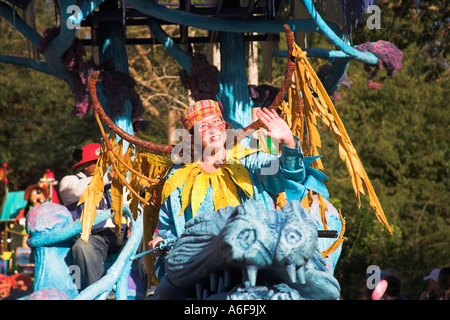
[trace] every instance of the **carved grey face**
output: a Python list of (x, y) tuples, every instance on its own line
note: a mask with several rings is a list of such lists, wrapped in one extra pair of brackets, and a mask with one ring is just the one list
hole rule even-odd
[(263, 210), (257, 211), (242, 207), (237, 210), (236, 214), (230, 217), (222, 232), (224, 236), (221, 246), (222, 256), (224, 260), (231, 265), (253, 265), (261, 269), (267, 268), (271, 266), (283, 266), (292, 265), (296, 268), (303, 266), (308, 259), (313, 255), (317, 245), (317, 230), (312, 222), (298, 206), (294, 207), (288, 205), (284, 210), (276, 211)]
[(296, 230), (295, 226), (290, 225), (284, 228), (282, 237), (286, 244), (292, 246), (296, 246), (299, 244), (302, 237), (299, 231), (300, 230)]
[[(298, 202), (290, 202), (281, 210), (267, 210), (255, 201), (248, 201), (235, 208), (229, 207), (197, 216), (186, 225), (186, 231), (177, 242), (166, 260), (167, 275), (172, 284), (180, 288), (188, 288), (212, 279), (211, 275), (219, 274), (226, 270), (236, 271), (242, 269), (242, 284), (253, 287), (258, 283), (257, 278), (260, 273), (260, 278), (269, 283), (288, 283), (290, 287), (309, 298), (334, 299), (339, 296), (339, 286), (336, 279), (325, 269), (323, 258), (317, 250), (317, 230), (315, 224)], [(221, 283), (229, 283), (230, 272), (226, 273)], [(231, 286), (235, 286), (236, 276), (234, 272)]]
[(312, 223), (302, 218), (302, 215), (298, 214), (290, 214), (286, 212), (284, 218), (285, 216), (286, 221), (282, 228), (276, 250), (274, 261), (274, 265), (281, 265), (281, 266), (293, 264), (298, 267), (304, 265), (307, 259), (308, 259), (313, 255), (317, 245), (317, 231)]
[(221, 246), (222, 256), (224, 260), (231, 265), (239, 266), (243, 264), (248, 265), (255, 265), (262, 269), (272, 264), (279, 233), (279, 223), (276, 223), (277, 218), (274, 212), (260, 211), (257, 215), (251, 214), (242, 214), (243, 212), (235, 216), (230, 218), (222, 233), (224, 236)]
[(242, 247), (243, 250), (249, 249), (250, 247), (256, 240), (255, 230), (250, 229), (247, 229), (243, 230), (237, 235), (236, 240), (236, 244)]

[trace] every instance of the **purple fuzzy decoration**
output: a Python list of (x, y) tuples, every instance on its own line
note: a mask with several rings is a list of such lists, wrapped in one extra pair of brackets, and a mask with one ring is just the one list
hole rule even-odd
[(374, 54), (378, 57), (379, 61), (378, 65), (374, 67), (368, 64), (364, 65), (365, 70), (369, 73), (369, 77), (367, 83), (370, 90), (377, 90), (381, 87), (381, 83), (384, 81), (385, 77), (381, 77), (380, 82), (375, 82), (371, 80), (377, 75), (378, 71), (382, 68), (387, 71), (387, 76), (393, 77), (397, 71), (402, 68), (402, 61), (403, 53), (394, 45), (389, 42), (380, 40), (374, 43), (369, 42), (356, 46), (355, 48), (363, 52), (370, 52)]
[[(104, 86), (103, 90), (108, 99), (107, 108), (112, 118), (122, 113), (124, 104), (127, 99), (131, 99), (132, 109), (131, 121), (136, 132), (139, 128), (139, 124), (143, 121), (143, 116), (144, 109), (140, 98), (134, 88), (136, 84), (135, 80), (129, 75), (115, 70), (112, 63), (106, 63), (102, 68), (100, 78)], [(93, 106), (90, 99), (88, 86), (90, 78), (94, 70), (94, 65), (90, 62), (83, 61), (86, 52), (81, 40), (75, 37), (72, 44), (61, 57), (61, 63), (66, 66), (72, 78), (75, 107), (71, 112), (80, 117), (91, 111)], [(44, 31), (44, 36), (39, 42), (39, 52), (44, 53), (48, 48), (49, 43), (59, 34), (59, 27), (54, 27)]]
[(257, 85), (248, 85), (249, 93), (250, 98), (254, 101), (254, 107), (268, 108), (272, 103), (275, 99), (281, 88), (267, 84)]
[(396, 46), (389, 42), (381, 40), (374, 43), (369, 42), (356, 46), (355, 48), (363, 52), (367, 51), (373, 53), (378, 57), (381, 62), (383, 67), (387, 72), (387, 76), (393, 77), (397, 71), (402, 68), (402, 60), (403, 54)]
[(179, 73), (182, 84), (191, 91), (191, 97), (196, 101), (207, 99), (216, 99), (216, 94), (219, 89), (219, 71), (216, 67), (208, 63), (205, 55), (197, 53), (192, 57), (190, 75), (184, 70)]
[[(319, 68), (317, 72), (317, 76), (322, 83), (324, 79), (330, 74), (332, 70), (332, 66), (328, 64), (324, 64), (319, 67)], [(354, 82), (350, 81), (346, 73), (344, 73), (344, 74), (339, 82), (339, 86), (344, 86), (348, 88), (346, 89), (350, 89), (350, 88), (353, 83)], [(339, 100), (341, 96), (340, 97), (340, 93), (336, 90), (330, 95), (330, 98), (333, 102)]]

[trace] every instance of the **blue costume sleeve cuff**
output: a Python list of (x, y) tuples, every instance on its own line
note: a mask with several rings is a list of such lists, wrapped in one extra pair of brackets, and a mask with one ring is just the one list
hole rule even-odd
[(295, 146), (294, 148), (289, 147), (284, 144), (281, 144), (281, 150), (282, 156), (291, 157), (296, 157), (301, 156), (303, 159), (303, 155), (300, 144), (300, 139), (296, 136), (294, 134)]
[(305, 167), (303, 163), (303, 154), (300, 145), (300, 139), (294, 135), (294, 139), (296, 143), (296, 148), (291, 148), (283, 144), (281, 146), (281, 168), (284, 174), (290, 178), (296, 181), (303, 181), (305, 177)]

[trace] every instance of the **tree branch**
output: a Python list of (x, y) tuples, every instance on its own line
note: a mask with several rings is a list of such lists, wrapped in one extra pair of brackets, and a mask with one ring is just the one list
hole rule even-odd
[(61, 77), (51, 69), (47, 63), (27, 58), (11, 56), (0, 56), (0, 62), (12, 64), (27, 67), (33, 69), (37, 71), (51, 75), (61, 79)]
[(303, 31), (318, 31), (318, 28), (313, 19), (307, 20), (279, 20), (259, 21), (241, 20), (237, 21), (232, 19), (213, 18), (185, 12), (168, 8), (150, 1), (140, 0), (126, 0), (127, 4), (140, 11), (153, 17), (170, 22), (212, 31), (222, 31), (242, 33), (249, 32), (274, 33), (284, 32), (283, 24), (288, 24), (294, 32)]
[(166, 93), (158, 93), (151, 95), (146, 98), (147, 101), (154, 98), (159, 97), (164, 97), (168, 98), (172, 100), (176, 103), (182, 106), (182, 108), (178, 108), (173, 106), (169, 106), (165, 105), (167, 108), (171, 109), (175, 109), (181, 111), (182, 111), (189, 107), (189, 106), (174, 97), (173, 96)]
[(13, 10), (10, 6), (3, 2), (0, 2), (0, 16), (3, 17), (16, 27), (16, 29), (26, 38), (33, 43), (34, 46), (39, 47), (39, 40), (43, 37), (28, 25), (25, 22), (18, 14), (19, 13), (15, 12), (15, 18), (13, 15)]
[(157, 39), (166, 49), (169, 53), (183, 68), (190, 75), (191, 58), (178, 47), (177, 45), (155, 20), (150, 19), (148, 24), (152, 32)]
[[(70, 0), (60, 0), (60, 10), (61, 24), (58, 36), (57, 36), (50, 42), (47, 50), (44, 55), (50, 66), (58, 72), (62, 74), (66, 73), (66, 67), (61, 62), (61, 57), (72, 44), (76, 34), (76, 28), (74, 25), (79, 23), (93, 11), (94, 9), (105, 0), (78, 1)], [(72, 5), (78, 6), (80, 10), (74, 11), (67, 9)], [(70, 84), (70, 78), (65, 75), (64, 78)]]

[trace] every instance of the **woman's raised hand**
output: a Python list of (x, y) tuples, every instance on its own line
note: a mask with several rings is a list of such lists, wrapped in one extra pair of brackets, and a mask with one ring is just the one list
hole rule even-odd
[(282, 143), (291, 148), (295, 148), (296, 144), (292, 133), (289, 127), (285, 121), (280, 117), (274, 109), (270, 109), (264, 108), (260, 110), (258, 109), (256, 112), (257, 117), (260, 119), (267, 129), (261, 127), (263, 134), (274, 139), (278, 139)]

